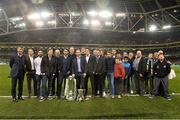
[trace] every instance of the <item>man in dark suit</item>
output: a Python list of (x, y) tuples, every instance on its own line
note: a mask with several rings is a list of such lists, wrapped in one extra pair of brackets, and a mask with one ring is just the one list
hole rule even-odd
[[(57, 92), (58, 94), (58, 89), (59, 85), (58, 87), (59, 76), (58, 67), (60, 63), (60, 59), (59, 61), (60, 57), (60, 54), (61, 56), (60, 51), (61, 50), (57, 49), (55, 51), (55, 72), (56, 70), (55, 75), (53, 79), (52, 86), (52, 95), (55, 95), (56, 92), (57, 95), (58, 97), (58, 95)], [(55, 93), (55, 85), (57, 79), (57, 90)]]
[(152, 94), (153, 86), (153, 63), (154, 65), (153, 60), (153, 55), (154, 54), (150, 53), (148, 54), (148, 58), (145, 59), (146, 63), (146, 67), (145, 82), (145, 93), (148, 94), (149, 92), (149, 81), (150, 83), (150, 94)]
[(134, 72), (133, 64), (135, 57), (133, 52), (129, 52), (128, 56), (129, 58), (129, 62), (131, 67), (131, 71), (129, 77), (131, 82), (130, 87), (131, 85), (130, 89), (131, 89), (130, 93), (133, 94), (135, 90), (135, 85)]
[[(76, 57), (75, 52), (75, 48), (74, 47), (70, 47), (69, 50), (69, 57), (71, 61), (70, 68), (72, 67), (72, 63), (74, 58)], [(70, 71), (70, 74), (72, 74), (72, 70), (71, 72), (72, 68)]]
[(86, 49), (86, 53), (85, 57), (86, 61), (86, 69), (87, 73), (86, 71), (86, 76), (84, 80), (85, 94), (83, 95), (87, 96), (88, 90), (88, 79), (90, 78), (92, 93), (92, 97), (96, 96), (95, 95), (95, 91), (94, 80), (95, 66), (95, 57), (91, 55), (89, 49)]
[(64, 88), (65, 86), (66, 78), (68, 77), (71, 71), (71, 59), (69, 55), (69, 51), (66, 49), (64, 49), (63, 54), (64, 55), (60, 57), (59, 62), (58, 70), (59, 74), (59, 80), (57, 85), (58, 87), (57, 86), (58, 91), (57, 89), (57, 94), (59, 99), (61, 98), (61, 94), (62, 90), (61, 92), (63, 80), (64, 82)]
[(76, 79), (76, 88), (79, 89), (84, 89), (84, 79), (86, 75), (86, 62), (85, 58), (81, 55), (81, 53), (80, 49), (77, 49), (75, 53), (76, 55), (77, 56), (73, 59), (72, 66), (72, 77), (73, 75)]
[(28, 51), (28, 55), (26, 57), (26, 69), (27, 75), (26, 73), (27, 78), (27, 82), (28, 94), (29, 99), (30, 98), (32, 93), (31, 86), (32, 80), (33, 82), (34, 92), (34, 96), (37, 96), (37, 82), (35, 76), (35, 71), (36, 73), (35, 68), (34, 61), (35, 59), (34, 52), (32, 48), (29, 48)]
[(24, 49), (22, 47), (18, 47), (17, 50), (17, 54), (11, 57), (10, 62), (9, 64), (11, 69), (11, 74), (10, 72), (12, 79), (12, 87), (11, 91), (12, 97), (12, 102), (17, 102), (16, 95), (16, 87), (18, 82), (18, 99), (21, 100), (25, 100), (22, 98), (23, 88), (23, 84), (26, 66), (25, 63), (25, 56), (23, 54)]
[(137, 94), (144, 95), (145, 93), (145, 88), (144, 90), (145, 86), (145, 81), (144, 77), (146, 72), (146, 62), (144, 58), (142, 57), (142, 53), (139, 49), (136, 54), (136, 57), (133, 63), (133, 66), (135, 73), (134, 72), (135, 78), (136, 92)]
[(55, 61), (55, 57), (53, 55), (53, 50), (52, 48), (48, 48), (47, 55), (48, 56), (44, 56), (42, 59), (41, 66), (41, 72), (45, 74), (48, 80), (48, 96), (51, 100), (52, 96), (52, 82), (55, 75), (56, 70), (55, 67), (56, 69), (55, 65), (56, 67)]
[(102, 92), (103, 94), (103, 76), (105, 73), (106, 69), (105, 58), (101, 56), (100, 50), (96, 50), (95, 53), (95, 62), (96, 60), (95, 65), (95, 72), (94, 76), (95, 86), (95, 91), (97, 96), (99, 90), (100, 96), (101, 97), (103, 97)]

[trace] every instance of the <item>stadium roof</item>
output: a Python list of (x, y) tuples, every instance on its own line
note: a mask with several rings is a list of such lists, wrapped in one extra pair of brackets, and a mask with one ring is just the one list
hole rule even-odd
[[(27, 28), (27, 29), (32, 28), (35, 26), (42, 27), (50, 27), (45, 24), (53, 24), (53, 27), (82, 27), (84, 22), (85, 25), (89, 25), (90, 23), (94, 25), (98, 25), (103, 22), (104, 26), (100, 25), (102, 29), (107, 29), (121, 31), (143, 31), (154, 30), (158, 29), (159, 31), (165, 28), (173, 27), (178, 28), (180, 27), (180, 0), (0, 0), (0, 32), (7, 32)], [(54, 19), (50, 19), (36, 21), (32, 21), (28, 20), (28, 15), (32, 15), (30, 17), (34, 19), (39, 16), (35, 13), (46, 11), (46, 14), (44, 13), (46, 17), (47, 11), (53, 14)], [(89, 17), (87, 12), (92, 11), (98, 12), (96, 11), (107, 10), (101, 14), (104, 19), (97, 17)], [(112, 16), (111, 19), (105, 19), (109, 17), (108, 16)], [(107, 12), (110, 11), (109, 15)]]
[(149, 12), (164, 8), (175, 6), (180, 4), (180, 0), (0, 0), (0, 5), (6, 12), (8, 16), (9, 17), (20, 16), (20, 15), (28, 13), (30, 11), (32, 11), (42, 9), (48, 9), (52, 11), (60, 12), (64, 12), (73, 11), (80, 12), (87, 11), (91, 9), (102, 9), (107, 8), (111, 9), (115, 12), (136, 12), (138, 13)]

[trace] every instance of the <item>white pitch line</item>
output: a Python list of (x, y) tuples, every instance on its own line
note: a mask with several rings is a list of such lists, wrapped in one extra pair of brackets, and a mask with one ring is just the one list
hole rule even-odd
[[(123, 96), (135, 97), (140, 95), (137, 94), (132, 94), (134, 95), (129, 94), (131, 95), (125, 95)], [(180, 96), (180, 93), (172, 93), (169, 95), (174, 96)], [(0, 98), (12, 98), (12, 96), (0, 96)], [(148, 95), (150, 94), (147, 94), (143, 96), (147, 97), (150, 96)], [(36, 96), (31, 96), (31, 98), (36, 98)], [(23, 96), (24, 98), (28, 98), (28, 96)], [(87, 96), (90, 98), (92, 96)], [(106, 97), (108, 97), (107, 95)], [(63, 97), (63, 96), (62, 95), (62, 97)]]

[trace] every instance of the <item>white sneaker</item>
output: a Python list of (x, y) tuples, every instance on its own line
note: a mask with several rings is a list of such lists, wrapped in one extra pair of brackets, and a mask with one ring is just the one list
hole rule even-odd
[(41, 97), (39, 101), (42, 102), (46, 100), (46, 99), (47, 98)]
[(112, 99), (116, 98), (113, 96), (115, 95), (111, 96)]
[(121, 95), (118, 95), (118, 98), (121, 98)]
[(132, 89), (130, 93), (133, 94), (134, 93)]
[(53, 100), (54, 99), (53, 96), (49, 96), (48, 99), (49, 100)]
[(86, 96), (85, 100), (89, 100), (88, 96), (87, 98)]
[(103, 92), (103, 97), (107, 96), (106, 95), (106, 92)]

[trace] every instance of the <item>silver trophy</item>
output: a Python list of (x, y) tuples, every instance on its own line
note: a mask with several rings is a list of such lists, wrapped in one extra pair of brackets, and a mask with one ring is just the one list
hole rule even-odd
[(69, 101), (74, 101), (76, 98), (76, 92), (77, 94), (76, 87), (76, 79), (74, 77), (70, 76), (66, 79), (65, 91), (64, 96), (65, 94), (65, 99)]
[(77, 95), (78, 93), (77, 98), (76, 100), (80, 102), (84, 101), (85, 97), (84, 99), (84, 89), (78, 89)]

